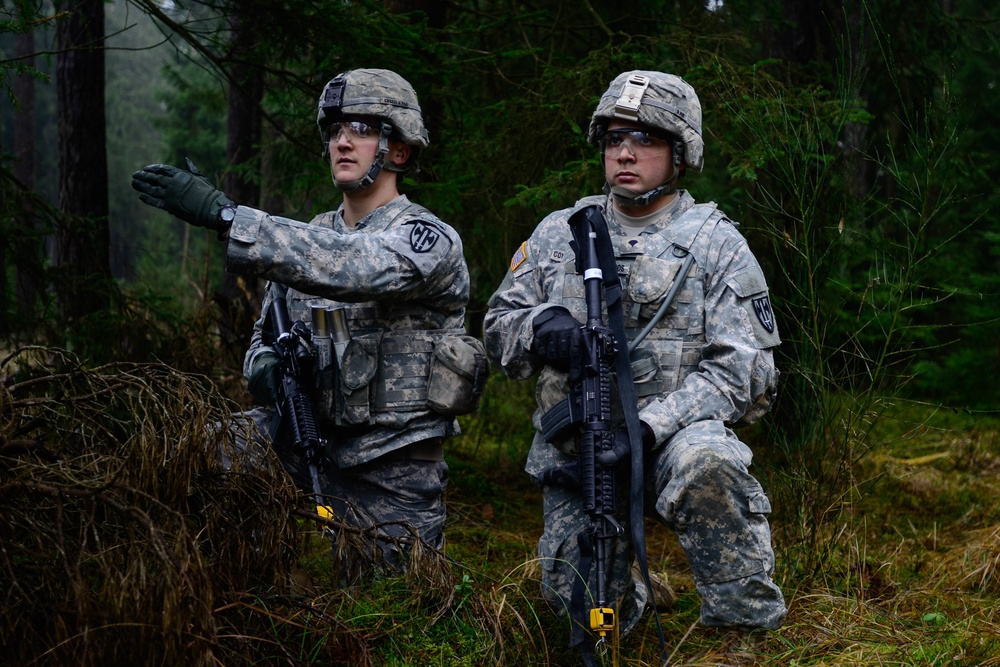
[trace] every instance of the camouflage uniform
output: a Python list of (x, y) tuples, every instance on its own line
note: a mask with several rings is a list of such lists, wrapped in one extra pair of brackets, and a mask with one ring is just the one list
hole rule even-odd
[[(675, 530), (688, 559), (702, 600), (701, 620), (705, 625), (777, 628), (785, 617), (784, 597), (771, 579), (774, 563), (767, 515), (772, 508), (759, 483), (747, 472), (753, 455), (729, 428), (744, 417), (767, 410), (777, 378), (772, 349), (780, 343), (762, 271), (736, 225), (711, 203), (698, 205), (685, 190), (637, 236), (630, 235), (619, 222), (610, 196), (589, 197), (546, 217), (514, 255), (506, 277), (489, 302), (484, 325), (487, 351), (510, 378), (526, 379), (538, 372), (536, 430), (525, 470), (541, 484), (544, 473), (576, 462), (576, 441), (544, 442), (540, 428), (540, 417), (568, 394), (567, 375), (545, 364), (533, 350), (533, 321), (540, 313), (555, 306), (566, 307), (579, 322), (587, 321), (583, 277), (577, 274), (568, 218), (581, 207), (598, 204), (605, 213), (624, 290), (624, 317), (630, 342), (652, 318), (675, 279), (684, 281), (666, 315), (631, 354), (640, 418), (655, 434), (655, 444), (645, 452), (645, 511)], [(567, 612), (579, 561), (577, 537), (591, 525), (575, 487), (544, 484), (545, 531), (539, 542), (544, 595), (556, 612)], [(626, 539), (608, 545), (608, 600), (619, 600), (619, 619), (625, 631), (637, 622), (645, 602), (644, 586), (637, 587), (630, 574), (634, 555)], [(629, 531), (625, 495), (618, 501), (618, 521)], [(695, 261), (686, 275), (677, 276), (689, 252)]]
[[(402, 195), (362, 219), (352, 231), (344, 224), (340, 210), (320, 215), (307, 225), (240, 206), (230, 232), (227, 270), (269, 277), (261, 312), (267, 313), (274, 298), (286, 296), (291, 320), (311, 321), (310, 307), (346, 307), (351, 336), (342, 371), (368, 377), (349, 397), (352, 403), (337, 415), (319, 405), (321, 432), (333, 445), (330, 452), (336, 469), (322, 476), (324, 493), (343, 501), (338, 508), (362, 528), (385, 524), (388, 534), (405, 535), (409, 523), (427, 543), (442, 547), (445, 510), (442, 497), (447, 483), (447, 467), (436, 444), (459, 431), (457, 420), (434, 412), (426, 404), (426, 380), (434, 341), (443, 335), (464, 335), (464, 314), (471, 284), (458, 232)], [(245, 356), (244, 371), (248, 377), (258, 356), (271, 350), (262, 340), (264, 316), (255, 325), (251, 346)], [(307, 471), (286, 446), (276, 443), (279, 454), (302, 488), (311, 488)], [(250, 413), (266, 433), (272, 432), (273, 410), (258, 409)]]
[[(442, 440), (460, 432), (455, 413), (440, 408), (429, 388), (442, 349), (465, 339), (465, 309), (470, 293), (470, 279), (459, 234), (427, 210), (401, 194), (348, 227), (344, 219), (344, 205), (305, 224), (239, 206), (229, 232), (227, 270), (270, 279), (243, 368), (248, 379), (273, 351), (263, 334), (272, 302), (280, 296), (286, 299), (291, 321), (311, 322), (312, 310), (343, 308), (351, 336), (338, 363), (317, 374), (317, 415), (322, 436), (328, 441), (329, 463), (321, 473), (321, 488), (339, 518), (376, 536), (383, 555), (391, 562), (399, 560), (399, 538), (417, 537), (437, 548), (443, 547), (446, 512), (443, 500), (448, 470), (443, 458)], [(362, 118), (379, 129), (375, 161), (362, 180), (348, 182), (334, 180), (335, 187), (350, 194), (373, 185), (382, 169), (400, 172), (417, 170), (416, 155), (429, 144), (416, 94), (406, 80), (390, 70), (362, 69), (340, 73), (326, 85), (319, 99), (317, 122), (324, 145), (329, 151), (332, 123)], [(260, 408), (244, 413), (272, 438), (279, 457), (299, 485), (312, 492), (308, 467), (277, 434), (274, 409)], [(387, 159), (391, 137), (411, 147), (411, 158), (401, 166)]]
[[(373, 536), (391, 559), (397, 552), (390, 538), (418, 536), (435, 547), (442, 547), (445, 512), (442, 497), (448, 480), (441, 441), (459, 431), (454, 417), (476, 409), (489, 368), (481, 342), (465, 335), (464, 318), (471, 285), (460, 238), (455, 230), (397, 192), (401, 173), (416, 171), (418, 151), (430, 145), (415, 90), (402, 76), (385, 69), (359, 69), (340, 73), (326, 84), (318, 102), (317, 125), (328, 156), (334, 186), (346, 194), (341, 208), (305, 224), (237, 205), (188, 162), (188, 169), (155, 163), (133, 173), (132, 185), (144, 203), (164, 209), (191, 224), (216, 231), (220, 239), (228, 238), (227, 270), (270, 279), (244, 370), (258, 400), (275, 400), (279, 357), (263, 337), (276, 298), (285, 297), (291, 319), (310, 323), (312, 312), (342, 306), (351, 334), (333, 363), (325, 357), (315, 377), (319, 391), (318, 426), (331, 446), (321, 486), (342, 518)], [(313, 493), (312, 475), (277, 431), (274, 409), (262, 408), (241, 415), (257, 423), (299, 485)], [(242, 445), (255, 453), (263, 443), (246, 443)], [(246, 433), (245, 422), (236, 422), (236, 433)]]

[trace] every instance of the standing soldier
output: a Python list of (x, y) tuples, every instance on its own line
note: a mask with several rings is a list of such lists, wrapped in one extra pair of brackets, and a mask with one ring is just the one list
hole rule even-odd
[[(568, 221), (577, 211), (596, 206), (606, 223), (622, 293), (623, 331), (628, 343), (626, 371), (630, 363), (641, 433), (631, 437), (644, 461), (643, 479), (631, 482), (642, 487), (646, 511), (677, 532), (702, 600), (701, 621), (706, 626), (746, 629), (779, 627), (787, 613), (782, 593), (772, 579), (774, 559), (767, 516), (772, 508), (759, 483), (748, 471), (753, 454), (730, 428), (762, 416), (773, 401), (778, 373), (773, 362), (773, 349), (780, 343), (762, 270), (734, 223), (712, 203), (699, 204), (676, 184), (688, 166), (700, 170), (703, 162), (702, 112), (695, 90), (678, 76), (650, 71), (631, 71), (616, 77), (594, 111), (587, 139), (601, 151), (607, 184), (604, 193), (548, 215), (515, 253), (505, 279), (490, 300), (485, 322), (487, 351), (509, 378), (526, 379), (538, 372), (536, 430), (525, 470), (543, 487), (545, 529), (539, 543), (543, 594), (556, 613), (577, 615), (572, 592), (578, 573), (590, 569), (587, 591), (595, 590), (595, 564), (588, 568), (579, 549), (592, 524), (582, 505), (578, 477), (578, 437), (542, 437), (546, 415), (568, 395), (587, 313), (584, 281)], [(608, 601), (618, 605), (618, 620), (624, 632), (634, 626), (647, 603), (646, 587), (630, 574), (636, 554), (631, 538), (609, 541), (607, 572)], [(605, 464), (630, 460), (627, 434)], [(629, 508), (619, 503), (617, 521), (629, 536)], [(629, 467), (625, 462), (617, 466), (619, 480)], [(612, 427), (620, 429), (622, 411), (617, 412)]]
[[(328, 446), (319, 477), (322, 496), (340, 520), (363, 530), (389, 563), (400, 563), (401, 545), (415, 537), (439, 549), (443, 547), (446, 512), (443, 500), (448, 471), (443, 455), (443, 440), (460, 432), (455, 416), (474, 409), (485, 378), (486, 353), (475, 339), (465, 335), (465, 310), (471, 289), (460, 235), (428, 210), (398, 193), (403, 174), (417, 169), (417, 155), (429, 143), (415, 91), (405, 79), (388, 69), (359, 69), (341, 73), (328, 82), (320, 96), (317, 120), (336, 189), (343, 191), (343, 204), (305, 224), (232, 203), (196, 172), (155, 164), (134, 173), (133, 184), (143, 202), (163, 209), (192, 224), (212, 229), (227, 240), (227, 270), (269, 279), (244, 366), (249, 388), (262, 407), (246, 412), (271, 439), (280, 459), (300, 488), (313, 492), (307, 461), (288, 444), (288, 434), (278, 430), (279, 364), (270, 312), (275, 299), (285, 298), (291, 321), (339, 320), (350, 337), (333, 364), (316, 372), (318, 427)], [(465, 366), (480, 367), (479, 382), (465, 382), (452, 368)]]

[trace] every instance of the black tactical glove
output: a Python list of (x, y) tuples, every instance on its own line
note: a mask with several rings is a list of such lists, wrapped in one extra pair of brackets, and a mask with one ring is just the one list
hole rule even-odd
[(278, 366), (279, 362), (277, 355), (269, 352), (262, 352), (254, 361), (248, 381), (248, 388), (255, 400), (264, 405), (276, 405), (279, 399), (278, 388), (280, 382)]
[(562, 307), (553, 307), (546, 310), (534, 318), (532, 323), (534, 334), (533, 350), (549, 365), (555, 369), (564, 372), (569, 371), (574, 360), (579, 360), (581, 353), (581, 323), (573, 317), (567, 309)]
[(232, 222), (220, 220), (219, 213), (222, 207), (234, 204), (225, 194), (215, 188), (190, 160), (186, 158), (188, 169), (161, 164), (149, 165), (133, 174), (132, 187), (140, 193), (139, 198), (144, 203), (162, 209), (191, 224), (221, 232), (226, 231)]

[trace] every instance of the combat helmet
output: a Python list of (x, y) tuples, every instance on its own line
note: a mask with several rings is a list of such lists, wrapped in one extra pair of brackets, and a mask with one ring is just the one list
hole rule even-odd
[[(334, 179), (335, 186), (342, 190), (355, 190), (371, 185), (382, 168), (402, 172), (418, 170), (417, 157), (419, 150), (428, 146), (429, 141), (416, 93), (410, 83), (393, 71), (381, 69), (356, 69), (340, 73), (327, 83), (319, 97), (317, 122), (325, 150), (329, 150), (329, 127), (331, 123), (346, 117), (362, 116), (378, 118), (381, 122), (378, 147), (375, 161), (366, 175), (358, 181), (340, 182)], [(411, 158), (403, 165), (396, 165), (386, 160), (389, 138), (398, 139), (411, 147)]]
[(700, 102), (693, 88), (678, 76), (655, 71), (636, 71), (624, 72), (616, 77), (602, 96), (593, 114), (588, 133), (588, 142), (597, 147), (610, 121), (616, 119), (635, 122), (668, 134), (673, 142), (674, 171), (667, 181), (649, 192), (638, 194), (624, 188), (616, 187), (609, 190), (619, 204), (627, 206), (645, 205), (657, 197), (669, 194), (676, 190), (676, 182), (682, 172), (680, 168), (682, 164), (701, 171), (703, 165), (704, 145), (702, 134), (702, 112)]

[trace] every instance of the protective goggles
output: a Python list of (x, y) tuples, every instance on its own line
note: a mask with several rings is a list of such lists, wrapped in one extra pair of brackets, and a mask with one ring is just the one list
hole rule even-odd
[(335, 141), (339, 140), (341, 132), (345, 132), (349, 140), (356, 140), (373, 139), (378, 137), (380, 132), (380, 127), (358, 120), (349, 120), (329, 123), (327, 130), (330, 141)]
[(636, 157), (661, 153), (665, 152), (670, 146), (670, 140), (666, 135), (643, 129), (625, 128), (620, 128), (606, 131), (598, 137), (598, 146), (607, 157), (617, 158), (625, 147)]

